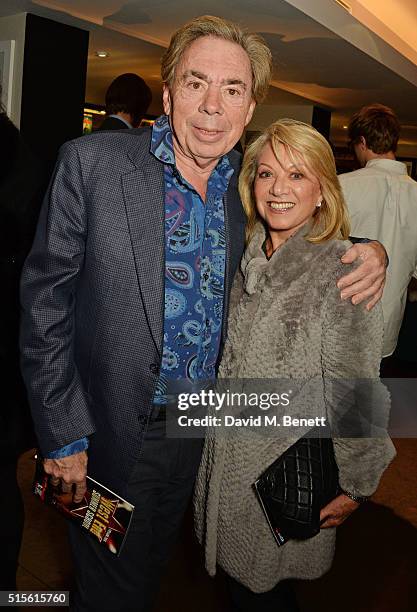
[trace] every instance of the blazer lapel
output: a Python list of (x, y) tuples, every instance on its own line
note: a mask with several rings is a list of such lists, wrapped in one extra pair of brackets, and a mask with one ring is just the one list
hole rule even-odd
[(131, 240), (141, 296), (150, 328), (157, 350), (161, 355), (163, 337), (165, 258), (165, 216), (163, 166), (149, 152), (149, 147), (145, 148), (140, 147), (131, 158), (137, 169), (122, 176), (123, 192)]
[(244, 247), (245, 216), (238, 191), (238, 179), (240, 168), (239, 160), (229, 154), (229, 159), (234, 167), (235, 171), (231, 178), (224, 200), (225, 222), (226, 248), (225, 283), (225, 291), (223, 313), (223, 332), (227, 327), (228, 308), (230, 292), (234, 277), (243, 253)]
[[(148, 322), (157, 350), (161, 354), (163, 342), (165, 271), (165, 195), (162, 163), (156, 160), (149, 152), (150, 139), (143, 134), (138, 145), (129, 156), (136, 169), (122, 176), (123, 193), (140, 291)], [(235, 170), (224, 198), (226, 245), (225, 292), (223, 319), (224, 330), (227, 319), (229, 297), (232, 281), (244, 249), (244, 232), (245, 218), (238, 193), (237, 184), (240, 165), (240, 155), (231, 153), (229, 158)]]

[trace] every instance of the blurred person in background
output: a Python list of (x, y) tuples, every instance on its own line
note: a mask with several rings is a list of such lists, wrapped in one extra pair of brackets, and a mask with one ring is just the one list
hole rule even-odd
[(19, 303), (19, 282), (23, 263), (31, 246), (43, 192), (45, 179), (42, 168), (23, 141), (17, 128), (8, 117), (4, 109), (0, 106), (0, 281), (1, 289), (0, 314), (0, 484), (2, 493), (0, 507), (0, 524), (2, 528), (2, 549), (0, 557), (0, 590), (16, 590), (16, 573), (24, 523), (24, 507), (16, 476), (17, 462), (20, 454), (35, 445), (28, 403), (19, 365), (18, 337), (20, 308)]
[[(390, 108), (377, 103), (362, 108), (352, 116), (348, 129), (350, 142), (361, 169), (338, 176), (349, 211), (352, 235), (359, 237), (367, 237), (380, 241), (386, 248), (390, 261), (387, 271), (386, 283), (382, 299), (384, 322), (384, 336), (383, 357), (389, 357), (395, 350), (406, 303), (408, 286), (413, 275), (417, 277), (417, 182), (408, 176), (406, 165), (396, 159), (395, 155), (400, 134), (400, 124), (395, 112)], [(390, 363), (383, 359), (381, 366), (381, 374), (383, 376)]]
[(102, 130), (115, 130), (135, 128), (139, 126), (142, 119), (146, 113), (152, 99), (152, 94), (150, 89), (144, 80), (136, 74), (132, 73), (124, 73), (113, 80), (108, 89), (105, 96), (106, 114), (107, 115), (99, 129)]

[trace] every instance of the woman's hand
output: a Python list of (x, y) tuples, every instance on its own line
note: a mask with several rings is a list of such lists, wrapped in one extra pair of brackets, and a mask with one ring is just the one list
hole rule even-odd
[(354, 510), (358, 508), (360, 504), (354, 501), (344, 494), (340, 494), (335, 498), (321, 510), (320, 515), (321, 528), (337, 527), (346, 520)]

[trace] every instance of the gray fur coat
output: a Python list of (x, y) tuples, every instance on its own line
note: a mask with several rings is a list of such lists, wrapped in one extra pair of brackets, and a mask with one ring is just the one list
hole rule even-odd
[[(237, 274), (231, 296), (228, 334), (219, 376), (232, 379), (259, 378), (288, 378), (307, 381), (316, 378), (378, 378), (383, 334), (382, 314), (379, 305), (370, 312), (341, 299), (335, 281), (351, 270), (339, 260), (350, 243), (334, 240), (319, 244), (311, 244), (304, 239), (305, 229), (301, 229), (267, 260), (262, 249), (266, 231), (259, 225), (242, 261), (242, 274)], [(229, 434), (227, 438), (214, 434), (207, 437), (195, 490), (195, 525), (197, 536), (205, 550), (206, 566), (210, 575), (215, 575), (217, 563), (231, 576), (255, 592), (264, 592), (271, 589), (281, 580), (289, 578), (314, 579), (325, 573), (331, 567), (335, 544), (335, 529), (324, 529), (315, 537), (305, 541), (290, 540), (283, 547), (277, 547), (252, 487), (253, 481), (297, 438), (269, 437), (245, 437)], [(341, 487), (362, 497), (374, 493), (384, 470), (395, 454), (392, 443), (387, 437), (370, 439), (336, 438), (334, 444)], [(316, 416), (319, 402), (330, 419), (337, 403), (323, 382), (321, 394), (312, 402), (308, 393), (298, 393), (298, 407)], [(383, 387), (380, 395), (386, 408), (388, 400)], [(297, 401), (290, 409), (297, 410)]]

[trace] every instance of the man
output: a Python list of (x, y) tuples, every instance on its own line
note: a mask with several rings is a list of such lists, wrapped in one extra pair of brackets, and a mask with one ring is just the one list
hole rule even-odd
[(391, 356), (395, 349), (406, 303), (408, 285), (417, 265), (417, 182), (408, 177), (406, 165), (396, 160), (395, 154), (400, 133), (400, 124), (393, 110), (380, 104), (373, 104), (360, 109), (352, 118), (349, 125), (349, 137), (361, 169), (340, 176), (340, 181), (350, 214), (353, 235), (362, 237), (366, 236), (379, 241), (385, 246), (390, 260), (382, 303), (384, 318), (384, 357)]
[(124, 73), (113, 80), (108, 89), (105, 96), (106, 112), (107, 115), (99, 129), (102, 130), (112, 130), (127, 129), (139, 127), (141, 121), (147, 111), (152, 99), (152, 94), (150, 89), (144, 80), (139, 76), (133, 73)]
[[(75, 610), (149, 610), (191, 492), (200, 457), (201, 440), (165, 439), (163, 393), (169, 381), (181, 379), (199, 380), (213, 377), (225, 331), (230, 287), (244, 247), (244, 217), (237, 190), (239, 154), (231, 151), (252, 116), (256, 104), (265, 97), (271, 74), (271, 53), (261, 38), (217, 17), (204, 16), (193, 20), (175, 33), (162, 61), (164, 114), (150, 130), (100, 133), (64, 145), (44, 208), (35, 244), (27, 263), (23, 288), (24, 323), (23, 334), (24, 372), (30, 391), (35, 424), (47, 471), (56, 482), (61, 478), (67, 490), (75, 483), (75, 499), (81, 498), (85, 485), (88, 445), (88, 472), (136, 505), (133, 523), (120, 558), (115, 559), (94, 541), (73, 529), (70, 534), (78, 581), (73, 605)], [(379, 245), (354, 246), (346, 257), (349, 262), (360, 256), (369, 260), (342, 282), (345, 297), (378, 299), (384, 275), (384, 255)]]

